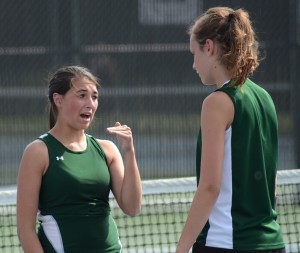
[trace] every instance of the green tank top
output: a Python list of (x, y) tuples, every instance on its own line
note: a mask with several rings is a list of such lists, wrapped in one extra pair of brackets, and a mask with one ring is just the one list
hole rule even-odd
[[(275, 210), (275, 181), (277, 169), (278, 151), (278, 128), (276, 111), (270, 95), (263, 89), (248, 79), (242, 87), (232, 88), (228, 84), (217, 90), (226, 93), (232, 100), (235, 112), (232, 124), (225, 133), (225, 141), (221, 191), (219, 196), (207, 223), (197, 239), (198, 244), (214, 247), (242, 250), (268, 250), (284, 248), (283, 240), (279, 224), (276, 222), (277, 214)], [(196, 167), (197, 183), (199, 183), (201, 156), (201, 130), (200, 128), (197, 145)]]
[(75, 152), (68, 149), (50, 134), (47, 133), (39, 137), (46, 145), (48, 149), (49, 159), (49, 166), (42, 180), (39, 198), (39, 212), (38, 219), (40, 224), (38, 230), (38, 235), (45, 253), (52, 253), (56, 252), (67, 253), (77, 253), (88, 252), (92, 253), (109, 252), (121, 252), (122, 247), (119, 238), (117, 227), (110, 213), (109, 199), (109, 195), (111, 187), (111, 180), (109, 170), (107, 166), (105, 154), (97, 140), (91, 136), (86, 134), (87, 146), (86, 150), (79, 152)]

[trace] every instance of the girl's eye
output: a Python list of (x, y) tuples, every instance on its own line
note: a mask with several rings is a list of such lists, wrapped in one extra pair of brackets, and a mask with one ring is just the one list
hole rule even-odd
[(79, 94), (79, 98), (84, 98), (85, 94)]
[(98, 96), (92, 96), (93, 100), (98, 100)]

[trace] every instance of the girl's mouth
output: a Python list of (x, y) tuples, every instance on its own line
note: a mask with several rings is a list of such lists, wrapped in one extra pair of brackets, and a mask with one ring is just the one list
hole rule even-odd
[(85, 119), (87, 119), (91, 118), (91, 114), (85, 113), (80, 114), (81, 117)]

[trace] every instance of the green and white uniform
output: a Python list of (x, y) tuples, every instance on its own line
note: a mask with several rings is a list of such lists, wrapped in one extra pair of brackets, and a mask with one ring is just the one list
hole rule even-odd
[(101, 253), (108, 252), (113, 253), (122, 252), (122, 246), (120, 242), (117, 227), (110, 213), (109, 197), (111, 182), (109, 170), (106, 163), (106, 158), (104, 152), (96, 139), (89, 135), (86, 135), (87, 145), (87, 150), (80, 152), (75, 152), (68, 149), (50, 134), (48, 133), (38, 137), (47, 145), (49, 156), (49, 166), (45, 174), (42, 179), (39, 201), (39, 213), (38, 218), (39, 222), (38, 235), (45, 253), (81, 253), (85, 252), (94, 253)]
[[(276, 111), (271, 96), (263, 89), (248, 79), (242, 87), (233, 88), (227, 84), (215, 91), (225, 92), (232, 100), (234, 107), (234, 119), (231, 126), (225, 131), (225, 141), (221, 191), (210, 215), (208, 222), (198, 237), (197, 242), (201, 245), (219, 248), (242, 250), (268, 250), (284, 248), (284, 244), (279, 225), (276, 221), (277, 215), (275, 209), (275, 188), (278, 154), (278, 127)], [(196, 169), (197, 183), (199, 183), (201, 152), (201, 128), (200, 130), (197, 145)]]

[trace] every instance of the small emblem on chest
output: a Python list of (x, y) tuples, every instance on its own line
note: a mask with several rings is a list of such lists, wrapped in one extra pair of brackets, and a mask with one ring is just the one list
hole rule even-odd
[(64, 160), (63, 156), (56, 156), (56, 160), (59, 161), (60, 160)]

